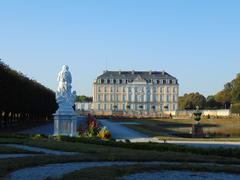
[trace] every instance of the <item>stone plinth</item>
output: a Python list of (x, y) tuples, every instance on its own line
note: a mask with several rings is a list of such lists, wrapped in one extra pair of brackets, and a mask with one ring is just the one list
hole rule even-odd
[(59, 135), (72, 136), (76, 136), (77, 134), (77, 116), (74, 114), (54, 114), (54, 135)]
[(192, 126), (192, 137), (195, 138), (203, 138), (204, 136), (203, 128), (200, 124), (196, 124)]

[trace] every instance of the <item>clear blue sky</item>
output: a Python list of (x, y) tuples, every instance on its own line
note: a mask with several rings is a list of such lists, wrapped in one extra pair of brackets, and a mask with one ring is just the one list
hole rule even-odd
[(73, 86), (79, 94), (91, 95), (93, 81), (106, 67), (110, 70), (164, 70), (177, 77), (180, 83), (180, 94), (197, 91), (206, 95), (213, 94), (222, 89), (224, 83), (233, 79), (240, 70), (240, 1), (236, 0), (162, 0), (97, 0), (93, 1), (89, 0), (43, 0), (39, 1), (31, 0), (0, 0), (0, 58), (12, 67), (47, 86), (54, 90), (57, 86), (56, 75), (63, 64), (68, 64), (72, 72), (74, 81)]

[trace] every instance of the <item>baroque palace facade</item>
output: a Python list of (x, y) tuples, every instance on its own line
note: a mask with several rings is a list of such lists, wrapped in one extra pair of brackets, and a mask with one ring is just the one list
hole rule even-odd
[(111, 115), (117, 113), (126, 115), (137, 114), (147, 115), (155, 113), (159, 115), (164, 114), (174, 114), (178, 108), (178, 103), (179, 85), (177, 79), (166, 72), (162, 71), (104, 71), (104, 73), (98, 77), (94, 82), (93, 95), (93, 110), (95, 114), (100, 115)]

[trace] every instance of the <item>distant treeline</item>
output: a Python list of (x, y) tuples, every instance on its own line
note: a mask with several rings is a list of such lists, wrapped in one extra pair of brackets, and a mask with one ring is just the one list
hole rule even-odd
[(77, 102), (91, 102), (94, 100), (92, 99), (94, 98), (90, 97), (84, 95), (80, 95), (82, 96), (77, 96), (76, 101)]
[(55, 93), (34, 80), (32, 80), (20, 73), (10, 68), (4, 63), (0, 59), (0, 127), (7, 127), (19, 124), (20, 123), (42, 120), (50, 119), (57, 108), (57, 105), (55, 99)]
[[(214, 95), (210, 96), (209, 95), (206, 99), (202, 94), (198, 93), (193, 93), (185, 94), (184, 96), (180, 97), (179, 98), (179, 108), (180, 110), (189, 109), (195, 109), (197, 105), (198, 106), (202, 109), (231, 109), (233, 113), (240, 113), (240, 74), (238, 74), (235, 79), (234, 79), (226, 84), (224, 86), (223, 90)], [(205, 89), (206, 88), (211, 88), (211, 85), (206, 85)]]

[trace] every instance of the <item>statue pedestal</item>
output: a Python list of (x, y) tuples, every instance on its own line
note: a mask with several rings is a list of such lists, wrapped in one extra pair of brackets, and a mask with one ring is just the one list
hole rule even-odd
[(74, 137), (72, 136), (77, 136), (77, 115), (75, 113), (71, 112), (61, 112), (57, 111), (55, 115), (54, 113), (54, 135), (60, 135), (69, 136)]
[(203, 128), (200, 124), (196, 124), (192, 126), (192, 137), (195, 138), (203, 138), (204, 137)]

